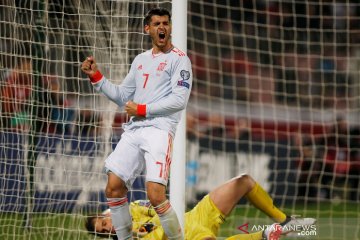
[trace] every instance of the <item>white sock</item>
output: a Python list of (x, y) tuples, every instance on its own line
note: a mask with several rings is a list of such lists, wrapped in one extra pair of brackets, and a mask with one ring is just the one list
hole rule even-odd
[(115, 228), (116, 234), (119, 240), (125, 240), (132, 239), (132, 219), (130, 213), (128, 201), (127, 197), (123, 197), (125, 198), (107, 198), (108, 204), (110, 208), (111, 214), (112, 224)]
[(160, 221), (165, 233), (169, 239), (179, 240), (183, 240), (184, 239), (182, 234), (181, 227), (178, 220), (176, 213), (167, 199), (166, 201), (155, 207), (154, 208), (160, 219)]

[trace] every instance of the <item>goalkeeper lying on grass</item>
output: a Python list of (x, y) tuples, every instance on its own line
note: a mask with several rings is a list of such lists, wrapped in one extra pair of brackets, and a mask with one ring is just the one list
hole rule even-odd
[[(271, 218), (275, 223), (263, 231), (246, 234), (240, 234), (228, 238), (228, 240), (245, 239), (259, 240), (263, 239), (276, 240), (280, 238), (280, 235), (285, 235), (297, 229), (296, 226), (302, 226), (315, 224), (316, 220), (312, 218), (302, 218), (290, 217), (273, 205), (273, 200), (257, 182), (250, 176), (245, 174), (232, 179), (213, 190), (207, 195), (190, 211), (185, 214), (185, 240), (215, 240), (221, 224), (224, 223), (225, 219), (231, 212), (242, 197), (246, 197), (253, 205)], [(141, 239), (156, 240), (167, 239), (155, 211), (148, 201), (135, 201), (130, 204), (130, 209), (133, 221), (133, 227), (132, 225), (134, 239), (140, 238)], [(109, 237), (110, 233), (117, 240), (114, 228), (111, 223), (110, 211), (107, 211), (102, 214), (97, 216), (88, 217), (86, 227), (90, 233), (95, 234), (100, 237)]]

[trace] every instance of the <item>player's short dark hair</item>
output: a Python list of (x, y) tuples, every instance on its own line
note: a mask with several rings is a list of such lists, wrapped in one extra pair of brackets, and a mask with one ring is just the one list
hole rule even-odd
[[(95, 231), (95, 220), (100, 216), (92, 215), (87, 217), (85, 223), (85, 228), (87, 229), (88, 233), (95, 235), (98, 237), (103, 238), (109, 238), (109, 233), (99, 233)], [(113, 240), (118, 240), (118, 239), (116, 235), (113, 235), (111, 236)], [(101, 215), (100, 217), (102, 217)]]
[(97, 218), (97, 216), (93, 216), (95, 215), (91, 216), (88, 216), (86, 219), (85, 223), (85, 227), (90, 234), (94, 234), (94, 235), (96, 234), (95, 229), (95, 221)]
[(156, 7), (158, 8), (153, 8), (146, 13), (144, 20), (144, 25), (149, 25), (151, 21), (152, 16), (168, 16), (169, 18), (170, 23), (171, 21), (171, 14), (166, 8)]

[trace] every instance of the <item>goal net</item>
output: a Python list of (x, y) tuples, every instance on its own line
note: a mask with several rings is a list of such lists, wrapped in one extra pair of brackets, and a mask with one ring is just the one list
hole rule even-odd
[[(193, 62), (194, 80), (193, 94), (188, 111), (188, 150), (187, 201), (195, 203), (204, 194), (223, 182), (242, 173), (249, 173), (270, 193), (276, 204), (287, 213), (317, 218), (316, 231), (302, 231), (299, 236), (311, 239), (359, 239), (359, 116), (359, 38), (360, 4), (356, 1), (250, 1), (189, 1), (188, 54)], [(237, 210), (228, 220), (221, 233), (221, 237), (253, 230), (260, 225), (272, 223), (267, 217), (242, 200)]]
[[(88, 79), (80, 70), (81, 62), (88, 56), (95, 56), (100, 69), (107, 78), (116, 83), (120, 83), (128, 71), (132, 60), (138, 54), (151, 47), (150, 38), (143, 33), (143, 17), (150, 8), (156, 6), (165, 7), (171, 10), (171, 1), (96, 1), (84, 0), (66, 1), (31, 0), (22, 1), (6, 0), (0, 2), (0, 56), (1, 60), (0, 77), (1, 103), (0, 142), (0, 239), (94, 239), (95, 235), (89, 235), (85, 227), (85, 216), (99, 214), (107, 208), (104, 190), (107, 178), (103, 170), (104, 160), (117, 144), (122, 132), (121, 124), (127, 121), (126, 113), (101, 95), (94, 91)], [(143, 177), (138, 177), (129, 193), (129, 200), (146, 199)]]
[[(193, 64), (194, 84), (187, 110), (187, 147), (186, 203), (190, 208), (216, 186), (233, 177), (245, 172), (255, 178), (274, 199), (275, 203), (287, 213), (317, 218), (316, 230), (302, 232), (302, 236), (311, 239), (360, 239), (359, 171), (359, 119), (360, 5), (357, 1), (274, 1), (254, 0), (232, 1), (201, 1), (189, 0), (188, 5), (188, 54)], [(84, 217), (107, 209), (104, 191), (106, 176), (103, 171), (103, 160), (111, 152), (122, 133), (121, 124), (127, 121), (125, 113), (105, 98), (94, 91), (79, 68), (85, 56), (94, 55), (102, 71), (111, 81), (119, 84), (127, 72), (133, 57), (152, 46), (143, 31), (143, 16), (151, 6), (171, 7), (171, 1), (69, 0), (27, 0), (23, 1), (3, 0), (0, 4), (0, 113), (0, 239), (95, 239), (84, 228)], [(245, 201), (241, 201), (221, 229), (219, 239), (252, 230), (272, 222)], [(130, 200), (146, 198), (141, 177), (130, 191)]]

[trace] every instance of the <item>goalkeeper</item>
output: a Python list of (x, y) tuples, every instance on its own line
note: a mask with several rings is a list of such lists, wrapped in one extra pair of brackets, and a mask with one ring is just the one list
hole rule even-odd
[[(290, 217), (273, 205), (273, 200), (268, 194), (251, 176), (245, 174), (232, 179), (216, 188), (207, 195), (191, 210), (185, 214), (185, 239), (192, 240), (212, 240), (216, 238), (219, 229), (221, 225), (237, 204), (241, 198), (245, 197), (257, 208), (273, 219), (275, 223), (263, 231), (246, 234), (240, 234), (231, 237), (227, 240), (244, 239), (258, 240), (265, 239), (275, 240), (279, 239), (281, 234), (285, 235), (297, 229), (296, 226), (313, 225), (316, 221), (312, 218), (302, 218)], [(148, 201), (135, 201), (130, 204), (130, 208), (133, 222), (133, 236), (140, 239), (155, 240), (167, 239), (159, 220), (158, 216)], [(112, 225), (109, 210), (98, 216), (88, 217), (86, 224), (87, 230), (91, 233), (101, 237), (107, 237), (111, 234), (117, 239)]]

